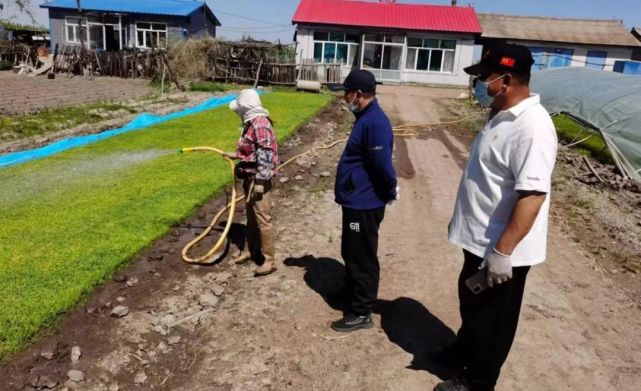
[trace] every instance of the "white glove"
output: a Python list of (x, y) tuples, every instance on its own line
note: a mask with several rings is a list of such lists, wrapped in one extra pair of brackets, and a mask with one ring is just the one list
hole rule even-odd
[(490, 289), (495, 284), (499, 285), (506, 282), (512, 278), (512, 263), (511, 256), (503, 254), (494, 249), (484, 260), (480, 268), (487, 268), (487, 282)]

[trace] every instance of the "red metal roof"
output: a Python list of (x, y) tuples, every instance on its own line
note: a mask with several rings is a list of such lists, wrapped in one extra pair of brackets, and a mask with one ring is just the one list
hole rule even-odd
[(474, 9), (470, 7), (460, 7), (418, 4), (355, 1), (343, 0), (301, 0), (291, 23), (302, 23), (369, 27), (451, 32), (456, 32), (480, 34), (482, 29)]

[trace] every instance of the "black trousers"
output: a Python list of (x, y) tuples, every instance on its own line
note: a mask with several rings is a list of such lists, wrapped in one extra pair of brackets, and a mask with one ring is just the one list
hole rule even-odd
[(465, 380), (469, 383), (472, 391), (490, 391), (494, 390), (502, 366), (507, 358), (516, 333), (526, 278), (530, 267), (513, 267), (513, 278), (507, 282), (487, 289), (479, 294), (473, 294), (465, 284), (465, 280), (476, 273), (483, 259), (464, 250), (465, 262), (459, 278), (458, 288), (460, 303), (460, 313), (462, 320), (462, 325), (457, 334), (455, 348), (465, 368), (464, 373)]
[(345, 290), (352, 314), (361, 316), (371, 314), (373, 305), (377, 297), (379, 282), (380, 268), (377, 254), (378, 246), (378, 232), (380, 225), (384, 218), (385, 208), (369, 210), (356, 210), (343, 207), (341, 254), (346, 266)]

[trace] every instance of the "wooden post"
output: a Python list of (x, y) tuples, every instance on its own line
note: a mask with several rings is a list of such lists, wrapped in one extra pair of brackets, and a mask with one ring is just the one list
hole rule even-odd
[(253, 86), (253, 87), (255, 90), (257, 86), (259, 81), (261, 68), (263, 63), (263, 61), (262, 57), (261, 57), (256, 74), (255, 79)]
[(175, 74), (171, 68), (168, 62), (168, 60), (164, 51), (162, 51), (161, 54), (162, 59), (164, 62), (165, 66), (166, 66), (170, 76), (179, 90), (184, 92), (184, 89), (180, 84)]
[(164, 93), (164, 86), (166, 74), (166, 66), (163, 62), (163, 71), (161, 81), (161, 95), (165, 94)]

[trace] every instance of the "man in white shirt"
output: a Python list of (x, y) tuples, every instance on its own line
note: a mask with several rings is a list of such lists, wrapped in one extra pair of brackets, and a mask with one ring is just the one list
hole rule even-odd
[(433, 360), (454, 364), (463, 371), (462, 376), (440, 383), (435, 387), (436, 391), (493, 391), (501, 368), (507, 357), (515, 336), (527, 273), (530, 267), (545, 261), (552, 171), (556, 160), (557, 140), (555, 128), (548, 113), (540, 104), (539, 96), (529, 92), (530, 69), (534, 62), (528, 48), (519, 45), (501, 44), (489, 50), (480, 63), (464, 69), (467, 73), (477, 77), (475, 94), (480, 104), (491, 108), (487, 123), (474, 140), (469, 160), (462, 176), (449, 231), (449, 241), (463, 249), (465, 261), (459, 280), (460, 311), (462, 322), (455, 344), (432, 356)]

